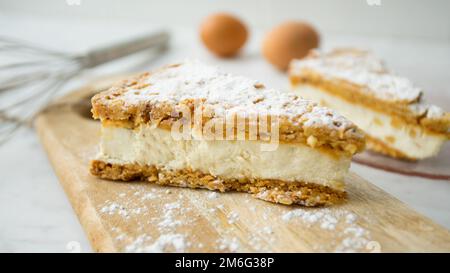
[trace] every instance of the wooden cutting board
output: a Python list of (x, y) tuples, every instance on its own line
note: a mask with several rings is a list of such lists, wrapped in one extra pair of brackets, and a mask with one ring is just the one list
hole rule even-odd
[(105, 252), (134, 251), (239, 252), (323, 252), (333, 251), (384, 252), (423, 251), (427, 252), (450, 251), (450, 232), (409, 208), (398, 200), (353, 173), (347, 177), (348, 201), (342, 205), (325, 208), (311, 208), (278, 205), (255, 199), (251, 195), (240, 193), (215, 194), (210, 191), (163, 187), (141, 182), (115, 182), (101, 180), (89, 174), (89, 161), (96, 155), (100, 124), (90, 118), (90, 96), (111, 84), (111, 80), (105, 80), (79, 89), (59, 100), (37, 117), (35, 125), (55, 171), (95, 251)]

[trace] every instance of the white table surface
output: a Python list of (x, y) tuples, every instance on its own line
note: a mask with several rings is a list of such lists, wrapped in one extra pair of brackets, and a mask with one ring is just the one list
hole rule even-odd
[[(54, 173), (45, 153), (32, 129), (24, 128), (10, 142), (0, 147), (0, 252), (63, 252), (70, 251), (73, 245), (81, 247), (81, 251), (91, 251), (88, 241)], [(434, 102), (449, 110), (450, 92), (450, 47), (448, 43), (416, 40), (406, 40), (382, 37), (354, 37), (332, 34), (323, 34), (323, 47), (328, 48), (338, 45), (355, 45), (373, 49), (380, 55), (385, 58), (394, 70), (410, 77), (421, 86), (430, 91), (428, 95), (429, 101)], [(254, 30), (249, 43), (239, 58), (228, 60), (217, 59), (204, 50), (199, 41), (195, 28), (173, 27), (171, 48), (167, 53), (155, 60), (136, 67), (137, 62), (144, 60), (144, 56), (135, 56), (130, 59), (113, 63), (92, 71), (87, 72), (64, 88), (62, 94), (98, 76), (130, 71), (150, 69), (162, 64), (187, 58), (197, 58), (207, 63), (218, 64), (228, 71), (261, 80), (269, 86), (288, 89), (286, 75), (276, 71), (263, 60), (259, 52), (261, 37), (261, 32)], [(47, 19), (8, 15), (0, 17), (0, 34), (32, 40), (39, 44), (71, 51), (76, 51), (141, 33), (151, 28), (138, 25), (122, 24), (113, 26), (96, 22), (81, 24), (74, 22), (54, 22)], [(434, 180), (404, 176), (353, 164), (351, 170), (406, 203), (413, 208), (444, 226), (450, 229), (450, 181)], [(439, 92), (441, 99), (437, 99)]]

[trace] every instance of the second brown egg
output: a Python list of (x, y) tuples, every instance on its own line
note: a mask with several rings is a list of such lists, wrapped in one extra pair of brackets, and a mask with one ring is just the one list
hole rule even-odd
[(264, 57), (272, 64), (279, 69), (284, 71), (288, 68), (289, 64), (292, 59), (299, 59), (305, 57), (311, 49), (319, 47), (320, 38), (316, 30), (310, 25), (304, 22), (290, 21), (278, 26), (271, 30), (266, 36), (264, 40), (262, 49)]

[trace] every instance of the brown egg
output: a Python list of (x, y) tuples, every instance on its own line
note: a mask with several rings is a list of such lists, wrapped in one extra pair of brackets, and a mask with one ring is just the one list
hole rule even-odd
[(201, 38), (205, 46), (213, 53), (221, 57), (231, 57), (237, 54), (238, 52), (246, 42), (248, 34), (245, 25), (237, 18), (229, 14), (223, 13), (218, 13), (209, 16), (204, 20), (201, 26), (200, 33)]
[(267, 34), (264, 40), (262, 49), (264, 57), (272, 64), (282, 71), (286, 70), (291, 60), (295, 58), (299, 59), (305, 57), (311, 49), (319, 47), (319, 36), (315, 29), (309, 24), (301, 22), (288, 21), (276, 27)]

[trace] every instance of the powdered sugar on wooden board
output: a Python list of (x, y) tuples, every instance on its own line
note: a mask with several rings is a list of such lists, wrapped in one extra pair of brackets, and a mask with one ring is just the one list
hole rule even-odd
[(288, 222), (294, 220), (299, 220), (308, 226), (314, 225), (318, 225), (321, 229), (329, 231), (336, 231), (338, 226), (343, 226), (342, 231), (336, 233), (336, 245), (335, 250), (338, 252), (353, 252), (357, 250), (365, 249), (371, 240), (369, 231), (365, 229), (357, 223), (358, 217), (354, 214), (348, 211), (339, 209), (335, 210), (324, 208), (316, 211), (312, 211), (303, 209), (298, 209), (292, 210), (283, 214), (282, 219)]
[[(353, 213), (343, 209), (329, 208), (313, 208), (291, 207), (269, 204), (259, 205), (263, 202), (244, 194), (245, 206), (237, 211), (225, 205), (222, 198), (231, 198), (239, 193), (228, 193), (222, 194), (201, 190), (195, 190), (175, 188), (171, 189), (152, 185), (130, 184), (130, 191), (117, 193), (117, 197), (112, 200), (106, 200), (98, 209), (100, 215), (106, 219), (111, 218), (106, 222), (118, 224), (110, 228), (116, 244), (120, 245), (120, 250), (126, 252), (175, 252), (198, 251), (241, 252), (249, 251), (262, 252), (271, 251), (271, 245), (278, 237), (283, 235), (281, 230), (287, 227), (306, 232), (315, 228), (319, 228), (323, 231), (329, 233), (330, 241), (319, 243), (313, 247), (318, 251), (355, 252), (368, 251), (367, 246), (372, 242), (370, 232), (359, 223), (363, 220)], [(221, 235), (211, 244), (209, 235), (199, 236), (187, 231), (192, 230), (198, 230), (199, 220), (209, 218), (209, 224)], [(236, 235), (242, 232), (239, 227), (242, 221), (249, 221), (252, 216), (262, 228), (258, 232), (245, 235), (245, 239)], [(119, 227), (127, 226), (127, 223), (136, 230), (121, 230)]]

